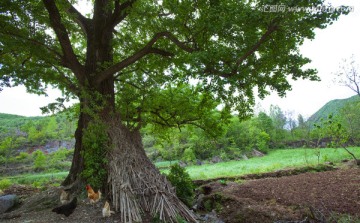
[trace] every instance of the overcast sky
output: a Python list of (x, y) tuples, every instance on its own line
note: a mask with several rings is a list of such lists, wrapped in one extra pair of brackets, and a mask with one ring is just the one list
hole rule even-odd
[(306, 57), (310, 58), (312, 62), (309, 67), (318, 69), (318, 75), (322, 81), (320, 82), (314, 82), (306, 80), (299, 80), (292, 83), (292, 91), (288, 92), (286, 98), (280, 98), (275, 93), (263, 100), (258, 102), (265, 111), (268, 111), (271, 104), (278, 105), (284, 111), (292, 111), (297, 114), (302, 114), (305, 118), (313, 114), (329, 101), (335, 99), (341, 99), (350, 97), (357, 94), (346, 87), (333, 83), (334, 75), (343, 59), (349, 58), (353, 53), (357, 60), (358, 65), (360, 61), (360, 0), (328, 1), (335, 6), (342, 4), (354, 7), (354, 11), (345, 16), (342, 16), (330, 26), (325, 29), (316, 31), (316, 36), (314, 40), (306, 40), (300, 49), (302, 54)]
[[(331, 3), (335, 6), (342, 4), (354, 7), (354, 11), (345, 16), (341, 16), (339, 20), (332, 25), (323, 30), (317, 30), (315, 39), (311, 41), (306, 40), (301, 49), (301, 53), (306, 57), (310, 58), (312, 62), (309, 67), (318, 69), (318, 74), (322, 80), (321, 82), (313, 82), (305, 80), (299, 80), (295, 82), (291, 82), (293, 87), (292, 91), (288, 92), (286, 98), (279, 98), (275, 93), (268, 96), (262, 101), (258, 100), (259, 107), (267, 112), (271, 104), (277, 105), (285, 112), (291, 111), (296, 115), (301, 113), (304, 117), (308, 117), (319, 109), (330, 100), (347, 98), (356, 94), (346, 87), (336, 85), (332, 81), (334, 77), (333, 73), (337, 71), (339, 66), (343, 59), (348, 58), (353, 54), (356, 56), (358, 65), (360, 62), (360, 0), (350, 0), (340, 1), (332, 0)], [(40, 107), (45, 106), (49, 103), (54, 102), (54, 99), (61, 96), (60, 92), (50, 89), (48, 92), (48, 97), (33, 95), (26, 93), (25, 87), (6, 88), (0, 93), (0, 113), (5, 113), (29, 116), (36, 116), (41, 115)]]

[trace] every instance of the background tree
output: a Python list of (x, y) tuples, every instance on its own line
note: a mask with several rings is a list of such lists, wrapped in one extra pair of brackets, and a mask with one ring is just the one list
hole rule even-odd
[(5, 166), (7, 166), (12, 150), (15, 146), (15, 140), (12, 136), (8, 136), (1, 141), (0, 146), (0, 155), (5, 158), (3, 158), (5, 163)]
[(360, 96), (360, 75), (359, 71), (360, 69), (359, 64), (356, 63), (356, 59), (354, 55), (353, 55), (348, 59), (343, 59), (343, 61), (339, 66), (339, 70), (335, 73), (335, 77), (334, 81), (339, 84), (343, 86), (347, 87), (353, 91), (358, 95)]
[[(343, 62), (339, 66), (339, 70), (335, 73), (336, 77), (334, 79), (335, 82), (343, 86), (347, 87), (353, 91), (360, 97), (360, 72), (359, 74), (360, 67), (356, 60), (355, 56), (353, 55), (347, 59), (343, 59)], [(340, 116), (344, 125), (343, 128), (346, 128), (348, 131), (350, 136), (349, 137), (353, 140), (355, 144), (359, 144), (360, 135), (360, 131), (358, 127), (359, 113), (359, 101), (355, 100), (354, 102), (350, 102), (345, 105), (343, 109), (339, 112), (339, 116)]]
[(271, 105), (270, 108), (270, 115), (269, 115), (272, 120), (274, 128), (273, 127), (273, 131), (271, 135), (273, 142), (277, 142), (275, 146), (274, 144), (275, 147), (280, 147), (284, 146), (282, 145), (285, 140), (286, 131), (285, 128), (286, 122), (286, 118), (284, 113), (279, 106), (275, 105)]
[(43, 129), (45, 136), (48, 140), (52, 140), (56, 138), (59, 134), (58, 129), (58, 124), (55, 117), (49, 117), (49, 119), (43, 128)]
[[(327, 146), (334, 148), (343, 148), (348, 154), (352, 156), (357, 165), (360, 165), (360, 162), (355, 155), (355, 154), (350, 151), (347, 147), (347, 146), (349, 142), (350, 135), (347, 130), (341, 123), (339, 116), (328, 115), (330, 116), (326, 119), (322, 119), (320, 123), (316, 123), (315, 126), (319, 132), (320, 137), (319, 139), (326, 137), (329, 137), (330, 141), (328, 145)], [(319, 155), (320, 157), (320, 153), (319, 151)]]
[(300, 113), (297, 118), (297, 121), (298, 125), (296, 129), (295, 127), (294, 134), (296, 139), (299, 140), (309, 140), (311, 127), (312, 126), (308, 126), (310, 125), (304, 118)]
[(301, 127), (299, 128), (304, 127), (306, 126), (306, 123), (304, 117), (300, 114), (299, 114), (297, 119), (298, 123), (298, 127)]
[(295, 130), (297, 126), (297, 124), (294, 118), (294, 111), (286, 111), (285, 113), (285, 117), (286, 121), (285, 128), (290, 131), (291, 136), (291, 140), (294, 140), (295, 138)]
[(343, 126), (347, 131), (352, 142), (351, 143), (355, 145), (359, 145), (360, 143), (360, 100), (351, 103), (347, 103), (340, 111), (339, 113), (339, 117)]
[[(1, 87), (11, 85), (25, 85), (30, 93), (45, 94), (46, 86), (51, 85), (63, 91), (65, 98), (76, 97), (80, 102), (79, 117), (75, 135), (76, 141), (72, 165), (68, 176), (63, 184), (82, 187), (84, 181), (96, 182), (95, 187), (102, 187), (110, 196), (116, 210), (121, 212), (122, 221), (141, 221), (141, 210), (166, 221), (175, 220), (179, 214), (189, 221), (195, 221), (192, 213), (177, 199), (171, 186), (146, 157), (141, 142), (140, 129), (150, 121), (159, 121), (161, 125), (178, 127), (189, 123), (204, 127), (212, 127), (212, 121), (206, 116), (194, 117), (194, 111), (211, 112), (213, 103), (223, 103), (224, 113), (233, 109), (238, 111), (241, 118), (248, 117), (251, 113), (254, 102), (253, 87), (257, 87), (261, 99), (268, 93), (268, 89), (275, 90), (281, 95), (292, 88), (285, 77), (318, 80), (315, 70), (301, 68), (311, 60), (299, 54), (298, 48), (305, 38), (314, 39), (314, 28), (324, 28), (338, 18), (343, 11), (325, 11), (313, 12), (305, 10), (294, 13), (268, 13), (261, 10), (268, 1), (190, 1), (94, 0), (92, 12), (84, 15), (77, 8), (76, 1), (12, 1), (8, 0), (1, 4), (0, 31), (0, 73)], [(183, 112), (175, 111), (171, 90), (163, 92), (163, 89), (174, 89), (195, 79), (202, 85), (190, 88), (191, 96), (183, 105), (190, 103), (192, 109)], [(323, 0), (280, 2), (288, 7), (322, 7)], [(99, 133), (99, 137), (94, 137), (94, 132)], [(89, 172), (98, 173), (90, 176)]]
[(235, 159), (240, 158), (242, 154), (250, 153), (255, 149), (260, 150), (266, 153), (269, 146), (270, 135), (263, 129), (267, 127), (258, 124), (262, 122), (258, 118), (254, 118), (244, 121), (239, 122), (238, 118), (234, 118), (229, 126), (225, 136), (228, 141), (227, 146), (225, 143), (224, 149), (229, 155), (229, 159)]
[(268, 116), (265, 112), (261, 112), (257, 115), (257, 119), (256, 123), (257, 127), (261, 129), (261, 130), (266, 132), (266, 133), (270, 135), (272, 130), (273, 130), (273, 121), (269, 115)]

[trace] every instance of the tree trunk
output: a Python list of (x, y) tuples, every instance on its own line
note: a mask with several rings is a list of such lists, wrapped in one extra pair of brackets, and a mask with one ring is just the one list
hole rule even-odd
[[(69, 174), (63, 183), (66, 187), (71, 185), (74, 192), (78, 193), (82, 190), (85, 183), (89, 183), (89, 179), (85, 179), (82, 173), (89, 168), (87, 165), (88, 159), (86, 155), (92, 152), (85, 137), (88, 128), (95, 119), (99, 118), (101, 122), (105, 124), (107, 132), (107, 145), (100, 144), (100, 148), (104, 151), (100, 152), (107, 160), (106, 164), (101, 164), (103, 169), (107, 171), (107, 179), (103, 180), (99, 186), (106, 197), (110, 198), (116, 211), (121, 212), (121, 222), (142, 222), (143, 215), (156, 216), (166, 222), (177, 222), (177, 218), (181, 217), (185, 219), (189, 222), (197, 222), (194, 215), (176, 196), (175, 190), (162, 174), (158, 170), (147, 157), (143, 147), (139, 130), (132, 131), (122, 124), (120, 119), (115, 117), (114, 106), (115, 99), (113, 90), (114, 88), (112, 83), (107, 83), (95, 91), (103, 96), (104, 100), (97, 101), (93, 98), (80, 98), (80, 114), (77, 128), (75, 134), (76, 141), (73, 159)], [(101, 104), (102, 109), (96, 111), (96, 118), (87, 113), (87, 109), (91, 109), (94, 103), (97, 105)], [(96, 170), (94, 177), (98, 177)], [(97, 141), (93, 144), (99, 144)]]
[(156, 216), (161, 220), (167, 222), (177, 222), (177, 218), (181, 217), (190, 222), (197, 222), (194, 215), (176, 196), (175, 190), (163, 175), (162, 175), (146, 155), (143, 147), (140, 134), (138, 130), (132, 132), (121, 124), (120, 120), (116, 119), (112, 119), (109, 123), (109, 128), (108, 132), (113, 146), (112, 150), (108, 153), (109, 167), (109, 174), (108, 179), (110, 195), (115, 210), (121, 212), (121, 222), (142, 222), (142, 213), (146, 213), (153, 217)]
[[(84, 113), (80, 112), (78, 123), (77, 122), (77, 127), (75, 133), (75, 145), (72, 163), (70, 169), (68, 176), (66, 178), (62, 184), (64, 186), (68, 186), (77, 182), (79, 183), (81, 182), (80, 175), (84, 168), (84, 160), (81, 154), (81, 152), (83, 148), (82, 142), (83, 130), (87, 128), (86, 127), (88, 124), (89, 120), (86, 119)], [(82, 102), (80, 102), (81, 106)]]
[[(71, 167), (68, 175), (62, 184), (64, 186), (74, 185), (76, 188), (78, 183), (80, 184), (85, 183), (86, 179), (82, 179), (81, 174), (84, 169), (85, 165), (84, 153), (86, 152), (83, 139), (84, 133), (89, 125), (94, 119), (99, 118), (104, 120), (110, 116), (114, 113), (115, 105), (114, 81), (111, 79), (105, 81), (98, 89), (93, 91), (89, 90), (86, 96), (80, 95), (78, 96), (80, 100), (80, 112), (76, 130), (75, 133), (75, 145), (73, 158)], [(94, 106), (102, 106), (102, 110), (95, 109), (94, 110)], [(89, 87), (89, 89), (94, 89), (94, 87)], [(100, 94), (103, 97), (99, 97)], [(94, 94), (92, 93), (97, 92)]]

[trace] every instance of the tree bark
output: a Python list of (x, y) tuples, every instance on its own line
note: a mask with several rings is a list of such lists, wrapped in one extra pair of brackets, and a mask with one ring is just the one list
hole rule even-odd
[[(75, 145), (72, 163), (68, 175), (62, 184), (64, 186), (68, 186), (77, 182), (79, 182), (80, 184), (81, 178), (80, 180), (80, 175), (84, 168), (84, 160), (81, 154), (82, 148), (83, 150), (82, 140), (83, 132), (90, 120), (86, 120), (85, 115), (84, 113), (80, 112), (78, 121), (77, 126), (74, 137), (75, 137)], [(80, 101), (80, 105), (82, 104)], [(80, 110), (82, 110), (81, 107)]]

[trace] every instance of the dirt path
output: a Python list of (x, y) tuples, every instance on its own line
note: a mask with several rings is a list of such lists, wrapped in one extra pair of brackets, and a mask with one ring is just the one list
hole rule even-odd
[[(244, 222), (259, 223), (292, 221), (308, 219), (306, 222), (317, 222), (315, 221), (310, 221), (311, 210), (308, 208), (313, 206), (315, 215), (321, 213), (329, 216), (331, 212), (342, 213), (360, 217), (360, 168), (354, 168), (316, 173), (305, 173), (297, 175), (244, 181), (240, 182), (212, 182), (205, 185), (207, 192), (203, 205), (209, 208), (215, 209), (223, 221), (229, 223), (239, 223)], [(23, 213), (9, 212), (8, 216), (14, 215), (9, 219), (0, 218), (0, 222), (11, 222), (15, 223), (22, 222), (36, 223), (47, 222), (119, 222), (116, 215), (109, 218), (101, 218), (101, 204), (94, 206), (90, 205), (84, 201), (80, 201), (78, 206), (73, 214), (68, 217), (62, 216), (51, 212), (51, 207), (40, 211), (34, 211), (27, 213)], [(38, 192), (45, 196), (52, 196), (57, 199), (56, 191), (52, 193), (46, 192)]]

